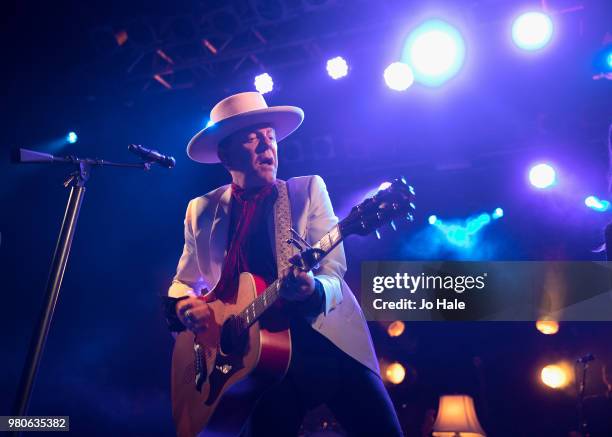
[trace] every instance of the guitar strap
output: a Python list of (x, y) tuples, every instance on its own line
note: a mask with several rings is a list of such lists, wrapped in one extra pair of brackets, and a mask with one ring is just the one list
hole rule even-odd
[(274, 219), (275, 239), (276, 255), (277, 271), (278, 277), (281, 277), (281, 272), (291, 264), (288, 261), (294, 254), (293, 246), (286, 242), (292, 237), (290, 230), (292, 226), (291, 211), (286, 181), (277, 179), (276, 184), (278, 195), (274, 207)]

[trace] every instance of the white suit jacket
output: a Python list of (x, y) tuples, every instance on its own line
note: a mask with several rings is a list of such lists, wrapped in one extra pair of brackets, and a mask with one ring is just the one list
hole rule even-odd
[[(214, 289), (220, 278), (223, 261), (227, 251), (230, 217), (231, 189), (229, 184), (189, 201), (184, 224), (185, 245), (168, 295), (178, 297), (190, 294), (198, 295)], [(360, 307), (343, 277), (346, 270), (346, 262), (343, 247), (341, 243), (320, 262), (320, 267), (314, 272), (316, 277), (323, 285), (325, 302), (324, 309), (317, 317), (307, 319), (313, 328), (326, 337), (346, 353), (378, 374), (379, 368), (367, 325)], [(319, 176), (293, 177), (286, 182), (290, 202), (293, 228), (307, 241), (312, 244), (316, 242), (339, 221), (336, 217), (323, 179)], [(274, 230), (274, 219), (271, 213), (268, 222), (270, 231)], [(275, 252), (274, 232), (269, 232), (271, 239), (271, 246)]]

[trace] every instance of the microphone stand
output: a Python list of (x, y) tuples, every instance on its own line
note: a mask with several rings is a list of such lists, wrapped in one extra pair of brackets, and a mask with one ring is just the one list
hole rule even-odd
[(578, 388), (578, 411), (579, 431), (581, 436), (588, 436), (588, 424), (585, 417), (584, 412), (584, 403), (586, 383), (587, 371), (589, 364), (589, 360), (578, 359), (577, 364), (582, 366), (582, 372), (580, 382)]
[[(32, 338), (24, 367), (22, 371), (19, 387), (15, 401), (13, 415), (18, 416), (26, 416), (29, 405), (33, 386), (38, 370), (52, 320), (68, 258), (86, 188), (85, 186), (90, 177), (91, 167), (96, 166), (134, 168), (149, 170), (153, 162), (131, 163), (116, 163), (99, 159), (79, 158), (72, 156), (58, 157), (25, 149), (18, 149), (19, 156), (13, 159), (20, 163), (62, 163), (75, 165), (76, 169), (67, 178), (64, 183), (65, 188), (70, 187), (70, 192), (56, 247), (54, 253), (46, 289), (45, 301), (39, 317), (35, 334)], [(21, 435), (20, 431), (13, 435)]]

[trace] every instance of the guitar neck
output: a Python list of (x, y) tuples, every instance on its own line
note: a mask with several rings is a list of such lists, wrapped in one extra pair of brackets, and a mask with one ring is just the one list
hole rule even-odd
[[(246, 329), (254, 323), (262, 316), (265, 311), (273, 305), (280, 298), (281, 280), (277, 279), (272, 283), (255, 299), (241, 312), (236, 316), (242, 320), (242, 324)], [(339, 223), (324, 235), (319, 241), (312, 245), (313, 248), (320, 249), (319, 254), (319, 261), (326, 256), (339, 244), (342, 242), (343, 238), (341, 230), (341, 223)]]

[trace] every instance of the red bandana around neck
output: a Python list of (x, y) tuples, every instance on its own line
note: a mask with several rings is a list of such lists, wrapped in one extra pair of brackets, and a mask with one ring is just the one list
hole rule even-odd
[(215, 288), (215, 294), (218, 299), (227, 299), (234, 296), (238, 285), (238, 276), (241, 271), (249, 271), (248, 258), (244, 250), (244, 245), (254, 223), (262, 219), (263, 211), (266, 199), (274, 192), (275, 185), (271, 184), (252, 190), (246, 190), (233, 183), (231, 186), (232, 194), (232, 199), (241, 206), (241, 213), (238, 219), (233, 235), (223, 266), (219, 282)]

